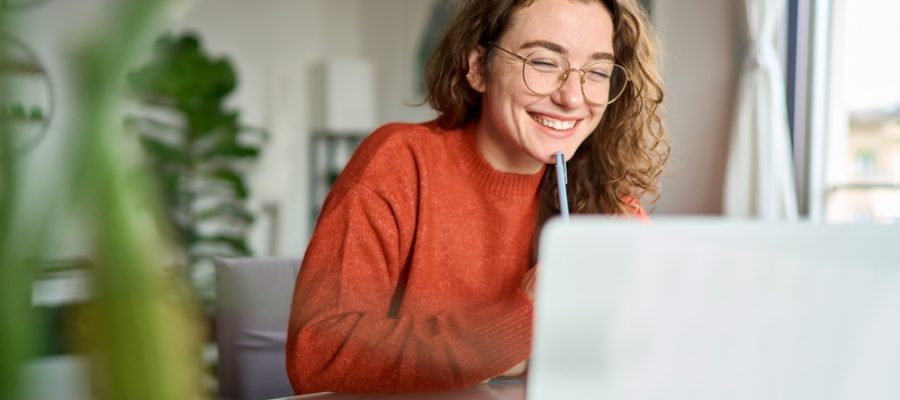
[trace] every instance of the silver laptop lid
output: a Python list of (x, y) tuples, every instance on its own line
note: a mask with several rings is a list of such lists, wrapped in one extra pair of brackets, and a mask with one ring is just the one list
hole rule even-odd
[(529, 400), (566, 399), (900, 399), (900, 227), (867, 225), (838, 226), (739, 222), (717, 219), (656, 219), (651, 224), (598, 217), (573, 217), (570, 222), (552, 221), (543, 232), (540, 245), (541, 268), (537, 282), (535, 331), (527, 394)]

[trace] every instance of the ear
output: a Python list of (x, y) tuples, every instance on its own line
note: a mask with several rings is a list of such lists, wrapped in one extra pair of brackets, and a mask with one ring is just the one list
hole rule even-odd
[(470, 86), (476, 91), (480, 93), (484, 92), (486, 88), (485, 79), (485, 71), (482, 71), (482, 57), (484, 57), (485, 50), (482, 46), (478, 46), (469, 53), (468, 60), (468, 71), (466, 75), (466, 78)]

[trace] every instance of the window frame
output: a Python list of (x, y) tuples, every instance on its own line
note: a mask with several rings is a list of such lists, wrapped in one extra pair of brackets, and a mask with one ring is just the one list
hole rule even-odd
[(833, 17), (833, 10), (845, 0), (788, 0), (785, 27), (787, 31), (786, 74), (786, 88), (789, 125), (792, 137), (798, 206), (801, 217), (817, 222), (825, 221), (825, 203), (830, 180), (827, 162), (830, 156), (827, 152), (836, 148), (834, 141), (840, 134), (835, 132), (841, 121), (837, 113), (829, 112), (837, 107), (832, 97), (838, 89), (831, 77), (835, 68), (840, 66), (835, 62), (838, 54), (833, 51), (833, 40), (841, 26)]

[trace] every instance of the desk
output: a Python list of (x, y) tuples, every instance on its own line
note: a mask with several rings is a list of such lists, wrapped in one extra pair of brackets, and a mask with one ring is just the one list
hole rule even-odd
[(273, 400), (389, 400), (499, 400), (525, 400), (525, 379), (511, 379), (480, 384), (469, 388), (449, 391), (425, 393), (361, 394), (326, 393), (318, 393), (294, 396)]

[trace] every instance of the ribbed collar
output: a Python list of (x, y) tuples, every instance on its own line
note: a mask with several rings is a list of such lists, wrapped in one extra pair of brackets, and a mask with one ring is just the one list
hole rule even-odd
[(477, 146), (475, 134), (475, 124), (470, 124), (464, 128), (446, 132), (452, 136), (452, 145), (458, 149), (459, 162), (465, 174), (471, 178), (475, 184), (484, 190), (495, 195), (506, 198), (528, 200), (537, 196), (540, 183), (545, 170), (543, 169), (534, 174), (527, 175), (502, 172), (495, 169), (486, 161)]

